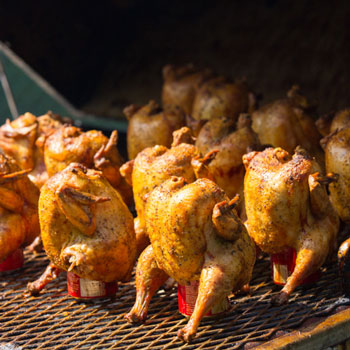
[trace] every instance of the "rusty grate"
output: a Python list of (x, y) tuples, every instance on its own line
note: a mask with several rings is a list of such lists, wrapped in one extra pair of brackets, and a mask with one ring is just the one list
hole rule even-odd
[(271, 283), (269, 261), (263, 260), (258, 262), (253, 277), (250, 296), (237, 296), (231, 299), (232, 310), (220, 320), (203, 320), (198, 331), (198, 338), (191, 344), (184, 344), (176, 338), (177, 330), (187, 322), (177, 310), (177, 292), (175, 288), (169, 291), (160, 290), (151, 302), (148, 321), (144, 324), (137, 326), (128, 324), (122, 316), (132, 307), (135, 297), (134, 282), (120, 285), (116, 298), (92, 303), (79, 302), (66, 295), (66, 283), (64, 273), (38, 297), (24, 297), (26, 284), (39, 276), (48, 262), (44, 254), (37, 256), (26, 253), (26, 262), (24, 267), (19, 271), (10, 275), (0, 277), (1, 292), (0, 301), (0, 343), (13, 343), (23, 349), (174, 349), (239, 349), (252, 342), (269, 340), (278, 330), (292, 330), (299, 326), (308, 318), (319, 315), (330, 308), (340, 296), (339, 280), (335, 264), (325, 268), (321, 280), (309, 288), (298, 288), (287, 305), (280, 307), (270, 305), (270, 297), (280, 289)]

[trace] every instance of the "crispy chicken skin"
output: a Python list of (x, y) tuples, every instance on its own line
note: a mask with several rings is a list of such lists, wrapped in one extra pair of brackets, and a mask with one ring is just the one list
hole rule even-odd
[(319, 131), (322, 135), (323, 136), (327, 136), (327, 135), (343, 128), (349, 128), (350, 126), (350, 108), (347, 108), (342, 110), (337, 113), (331, 113), (324, 115), (321, 117), (316, 121), (316, 125)]
[(38, 213), (38, 209), (39, 191), (33, 183), (29, 180), (27, 175), (31, 169), (21, 170), (13, 158), (0, 153), (0, 262), (4, 261), (7, 257), (19, 248), (24, 247), (30, 244), (40, 232)]
[(211, 71), (208, 69), (201, 70), (197, 69), (191, 64), (184, 65), (186, 66), (175, 67), (172, 65), (166, 65), (163, 69), (163, 78), (164, 82), (162, 90), (162, 102), (165, 110), (172, 110), (175, 108), (180, 108), (186, 115), (190, 115), (192, 112), (192, 107), (196, 92), (204, 81), (209, 79), (212, 75)]
[(213, 176), (214, 180), (225, 192), (229, 197), (233, 197), (238, 192), (243, 197), (243, 184), (245, 169), (242, 160), (242, 156), (250, 151), (257, 150), (260, 144), (257, 135), (252, 129), (250, 116), (246, 114), (242, 114), (237, 122), (225, 117), (217, 117), (207, 122), (202, 128), (196, 140), (196, 145), (201, 153), (205, 154), (215, 149), (219, 151), (214, 160), (207, 166)]
[(49, 112), (47, 114), (37, 117), (30, 113), (26, 113), (15, 120), (11, 122), (7, 119), (6, 124), (0, 127), (0, 149), (6, 154), (14, 158), (22, 169), (32, 169), (29, 177), (34, 184), (39, 188), (43, 185), (48, 178), (48, 176), (44, 162), (43, 150), (46, 138), (53, 132), (63, 125), (63, 119), (59, 116)]
[(63, 170), (70, 164), (74, 162), (80, 163), (89, 168), (94, 168), (101, 171), (108, 180), (121, 194), (127, 205), (131, 204), (132, 200), (132, 191), (130, 187), (119, 174), (119, 167), (123, 164), (123, 160), (119, 153), (117, 146), (118, 135), (117, 131), (113, 131), (109, 139), (100, 131), (92, 130), (84, 132), (79, 128), (69, 125), (65, 125), (59, 129), (47, 138), (45, 145), (44, 157), (48, 175), (51, 176)]
[(137, 216), (135, 219), (135, 229), (138, 245), (138, 253), (141, 253), (145, 247), (149, 244), (149, 240), (145, 230), (145, 224), (144, 215), (146, 199), (146, 195), (156, 187), (172, 176), (182, 176), (189, 182), (193, 182), (198, 177), (211, 177), (207, 170), (207, 165), (212, 159), (214, 153), (209, 154), (208, 157), (200, 158), (200, 152), (194, 145), (194, 140), (191, 135), (191, 131), (186, 126), (173, 133), (173, 141), (171, 149), (160, 145), (148, 148), (139, 153), (135, 159), (124, 164), (121, 168), (121, 174), (127, 179), (128, 183), (132, 185)]
[(124, 113), (129, 121), (127, 135), (127, 147), (129, 159), (134, 159), (140, 151), (148, 147), (152, 147), (156, 145), (162, 145), (169, 147), (172, 141), (172, 132), (180, 128), (185, 125), (185, 118), (183, 113), (179, 108), (174, 108), (171, 110), (163, 111), (157, 103), (151, 100), (148, 104), (142, 107), (138, 107), (134, 105), (130, 105), (124, 109)]
[(333, 179), (320, 175), (320, 168), (315, 160), (307, 155), (305, 151), (299, 148), (292, 157), (288, 152), (280, 148), (269, 148), (262, 152), (252, 152), (242, 157), (246, 168), (244, 183), (245, 204), (247, 217), (246, 224), (249, 234), (261, 250), (269, 254), (281, 253), (287, 246), (295, 249), (297, 254), (295, 269), (279, 295), (273, 301), (277, 303), (284, 303), (296, 287), (308, 276), (319, 268), (325, 261), (328, 255), (332, 251), (339, 226), (339, 220), (330, 202), (324, 185)]
[(321, 137), (315, 125), (314, 120), (306, 113), (310, 106), (306, 98), (299, 94), (299, 86), (293, 86), (287, 94), (287, 98), (275, 101), (260, 108), (252, 114), (252, 126), (254, 131), (258, 134), (261, 144), (266, 144), (275, 147), (280, 147), (286, 150), (287, 152), (292, 153), (297, 146), (300, 146), (307, 150), (311, 155), (315, 157), (323, 169), (324, 165), (324, 153), (319, 145), (319, 141)]
[[(100, 171), (89, 169), (78, 163), (72, 163), (64, 170), (51, 177), (42, 188), (39, 201), (39, 213), (42, 239), (45, 250), (52, 264), (60, 269), (73, 272), (83, 278), (106, 282), (117, 281), (126, 281), (131, 277), (131, 273), (136, 257), (136, 246), (132, 215), (123, 201), (118, 191), (114, 189)], [(28, 290), (35, 292), (34, 288), (32, 284)], [(40, 283), (40, 288), (44, 287), (45, 283)]]
[(126, 317), (131, 322), (145, 321), (150, 300), (152, 296), (160, 286), (169, 277), (173, 277), (179, 284), (187, 284), (193, 281), (199, 281), (198, 295), (194, 311), (186, 326), (178, 332), (178, 336), (188, 343), (195, 335), (201, 319), (210, 309), (215, 304), (230, 294), (232, 290), (237, 291), (250, 280), (255, 259), (255, 247), (244, 226), (233, 209), (236, 199), (231, 202), (222, 189), (209, 179), (199, 179), (189, 185), (183, 177), (171, 177), (148, 195), (146, 206), (146, 219), (147, 231), (150, 236), (151, 244), (142, 254), (137, 265), (136, 279), (137, 293), (135, 305)]
[(350, 221), (350, 141), (350, 128), (343, 128), (345, 129), (336, 130), (332, 133), (321, 140), (321, 143), (325, 151), (325, 160), (327, 173), (336, 173), (339, 179), (329, 185), (330, 199), (333, 205), (342, 221), (349, 223)]

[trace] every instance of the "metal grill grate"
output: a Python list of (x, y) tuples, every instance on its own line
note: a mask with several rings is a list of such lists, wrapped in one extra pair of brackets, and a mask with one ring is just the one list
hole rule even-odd
[(177, 292), (175, 288), (169, 291), (160, 290), (153, 298), (150, 307), (148, 320), (145, 324), (136, 326), (128, 324), (123, 317), (131, 308), (135, 299), (135, 287), (133, 282), (120, 285), (115, 299), (96, 301), (87, 303), (77, 301), (66, 295), (66, 282), (64, 273), (38, 297), (28, 297), (24, 295), (26, 284), (39, 276), (48, 262), (44, 254), (37, 256), (26, 253), (26, 262), (24, 267), (16, 273), (0, 277), (1, 294), (0, 299), (0, 343), (13, 343), (24, 349), (168, 349), (238, 349), (249, 343), (259, 341), (268, 341), (279, 329), (292, 330), (299, 326), (307, 319), (329, 311), (340, 296), (339, 280), (336, 266), (327, 266), (320, 281), (310, 288), (298, 288), (287, 305), (280, 307), (270, 305), (270, 297), (281, 288), (271, 284), (269, 261), (263, 260), (257, 263), (251, 285), (251, 295), (237, 296), (231, 299), (232, 310), (221, 319), (202, 319), (197, 338), (192, 344), (184, 344), (176, 338), (177, 330), (185, 324), (186, 320), (177, 310)]

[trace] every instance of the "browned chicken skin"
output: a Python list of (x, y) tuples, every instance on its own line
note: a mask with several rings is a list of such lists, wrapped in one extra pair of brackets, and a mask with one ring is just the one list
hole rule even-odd
[(315, 125), (314, 120), (306, 113), (310, 106), (306, 98), (299, 94), (297, 86), (293, 86), (287, 94), (287, 98), (275, 101), (260, 108), (256, 111), (252, 113), (252, 126), (254, 131), (258, 134), (261, 144), (265, 144), (283, 148), (291, 154), (298, 145), (307, 150), (311, 155), (315, 157), (322, 168), (324, 168), (324, 153), (319, 145), (319, 141), (321, 137)]
[(281, 292), (274, 301), (278, 303), (286, 302), (293, 291), (303, 280), (318, 269), (325, 261), (328, 254), (332, 251), (339, 226), (339, 220), (329, 200), (324, 184), (333, 180), (320, 175), (320, 166), (300, 148), (293, 156), (281, 148), (269, 148), (262, 152), (253, 152), (243, 157), (246, 170), (244, 184), (245, 202), (247, 218), (246, 224), (249, 234), (261, 250), (269, 254), (281, 253), (287, 246), (295, 249), (297, 254), (295, 269)]
[(40, 232), (38, 213), (38, 207), (39, 191), (33, 183), (28, 179), (27, 175), (31, 169), (21, 170), (14, 159), (0, 153), (0, 262), (4, 261), (7, 257), (20, 247), (24, 247), (30, 244)]
[(342, 221), (350, 224), (350, 128), (343, 128), (345, 129), (336, 130), (328, 136), (321, 140), (321, 143), (325, 151), (326, 169), (327, 173), (332, 173), (337, 174), (338, 180), (329, 185), (330, 199), (333, 205)]
[(0, 127), (0, 148), (4, 153), (9, 155), (14, 158), (22, 169), (33, 169), (29, 175), (32, 182), (39, 188), (43, 185), (48, 178), (48, 176), (44, 162), (43, 150), (46, 138), (53, 132), (63, 125), (63, 119), (57, 115), (53, 114), (51, 111), (46, 114), (37, 118), (32, 113), (26, 113), (15, 120), (11, 122), (7, 120), (6, 124)]
[(347, 108), (342, 110), (335, 114), (334, 113), (330, 113), (321, 117), (316, 121), (316, 125), (318, 129), (322, 136), (327, 136), (327, 135), (343, 128), (349, 128), (350, 126), (350, 108)]
[(124, 108), (124, 113), (127, 117), (129, 121), (127, 135), (127, 147), (129, 159), (134, 159), (140, 151), (148, 147), (152, 147), (156, 145), (162, 145), (169, 147), (172, 141), (172, 132), (180, 128), (185, 125), (185, 118), (183, 112), (179, 109), (174, 108), (171, 110), (163, 111), (157, 103), (151, 100), (148, 104), (142, 107), (137, 107), (134, 105)]
[[(214, 180), (225, 192), (229, 197), (233, 197), (238, 192), (243, 199), (243, 184), (245, 169), (242, 160), (242, 156), (250, 151), (257, 150), (260, 144), (256, 133), (251, 128), (251, 121), (250, 116), (242, 113), (237, 123), (230, 118), (222, 117), (215, 118), (209, 121), (204, 125), (199, 134), (196, 141), (196, 145), (201, 153), (205, 154), (215, 149), (219, 151), (214, 160), (207, 166), (213, 176)], [(244, 201), (241, 201), (242, 205), (244, 205)]]
[(237, 291), (250, 280), (255, 258), (255, 247), (246, 230), (233, 208), (236, 200), (230, 202), (224, 192), (211, 180), (202, 178), (188, 185), (183, 177), (172, 177), (163, 183), (150, 193), (147, 199), (145, 215), (146, 219), (147, 231), (150, 236), (151, 244), (141, 255), (137, 266), (136, 279), (137, 295), (135, 305), (126, 317), (131, 322), (137, 322), (145, 320), (150, 300), (158, 288), (170, 277), (183, 285), (195, 281), (199, 281), (198, 295), (194, 311), (185, 327), (178, 332), (178, 336), (188, 343), (195, 335), (200, 322), (204, 315), (217, 303), (228, 296), (232, 290)]
[(192, 112), (192, 108), (195, 95), (200, 86), (204, 81), (209, 79), (212, 75), (211, 71), (207, 69), (203, 70), (197, 69), (191, 64), (179, 67), (175, 67), (171, 65), (168, 65), (163, 68), (163, 78), (164, 82), (162, 90), (162, 102), (165, 110), (172, 110), (175, 108), (180, 108), (186, 115), (190, 115)]
[[(64, 170), (51, 177), (42, 188), (39, 203), (41, 234), (45, 250), (50, 260), (54, 266), (60, 269), (73, 272), (83, 278), (107, 282), (128, 280), (131, 276), (131, 272), (136, 258), (136, 248), (135, 235), (133, 227), (133, 217), (119, 194), (104, 177), (101, 172), (85, 168), (82, 164), (72, 163)], [(35, 287), (42, 288), (52, 279), (52, 268), (45, 272), (49, 281), (44, 282), (40, 279), (40, 283), (33, 282)], [(38, 292), (31, 284), (28, 289), (33, 293)]]
[(135, 159), (124, 164), (121, 168), (121, 173), (132, 186), (134, 195), (135, 206), (137, 213), (137, 217), (135, 220), (135, 229), (138, 245), (138, 253), (141, 253), (145, 247), (149, 244), (149, 240), (145, 230), (144, 212), (146, 200), (145, 196), (157, 186), (172, 176), (182, 176), (189, 182), (195, 181), (196, 177), (208, 177), (210, 176), (207, 170), (207, 165), (212, 159), (214, 153), (209, 154), (207, 158), (200, 158), (200, 151), (193, 145), (194, 141), (188, 128), (185, 127), (174, 132), (174, 140), (171, 148), (159, 145), (146, 149), (139, 153)]
[(101, 131), (92, 130), (84, 132), (79, 128), (69, 125), (65, 125), (59, 129), (47, 138), (45, 145), (44, 157), (48, 175), (52, 176), (58, 172), (64, 170), (67, 166), (73, 162), (77, 162), (82, 164), (89, 168), (93, 168), (101, 170), (110, 183), (121, 193), (125, 202), (129, 205), (132, 203), (132, 191), (130, 187), (119, 174), (119, 167), (123, 164), (123, 160), (118, 151), (117, 146), (117, 140), (118, 136), (116, 130), (112, 133), (109, 140)]

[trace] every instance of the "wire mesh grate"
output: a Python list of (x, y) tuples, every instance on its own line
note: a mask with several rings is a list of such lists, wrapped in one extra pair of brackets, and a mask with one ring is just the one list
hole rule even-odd
[(190, 344), (184, 344), (176, 338), (177, 330), (186, 323), (186, 319), (177, 310), (177, 292), (175, 288), (168, 290), (160, 290), (153, 298), (150, 306), (147, 323), (140, 325), (131, 325), (124, 320), (124, 316), (131, 308), (135, 299), (135, 287), (133, 281), (120, 285), (115, 298), (90, 302), (77, 301), (67, 295), (65, 275), (64, 273), (37, 297), (25, 296), (26, 284), (38, 277), (42, 273), (48, 262), (44, 254), (35, 255), (25, 252), (26, 262), (23, 268), (9, 275), (0, 276), (0, 344), (12, 344), (19, 349), (179, 349), (239, 349), (248, 344), (267, 341), (278, 331), (283, 330), (289, 331), (297, 328), (307, 319), (323, 314), (332, 308), (341, 295), (336, 264), (327, 266), (318, 282), (308, 287), (299, 287), (293, 295), (287, 305), (275, 306), (270, 304), (270, 298), (281, 289), (271, 283), (269, 259), (263, 259), (257, 263), (251, 284), (251, 295), (240, 295), (230, 298), (231, 310), (219, 319), (203, 319), (198, 330), (197, 338)]

